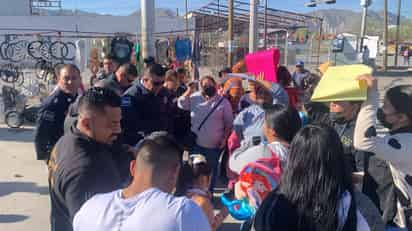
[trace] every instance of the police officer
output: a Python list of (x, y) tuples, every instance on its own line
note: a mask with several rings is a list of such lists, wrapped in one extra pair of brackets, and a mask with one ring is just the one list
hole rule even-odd
[(108, 77), (114, 73), (118, 68), (120, 64), (119, 63), (116, 59), (116, 57), (111, 54), (109, 54), (105, 56), (103, 60), (103, 71), (97, 76), (98, 80), (106, 79)]
[(72, 231), (72, 222), (75, 215), (85, 201), (97, 193), (106, 193), (124, 187), (126, 183), (121, 171), (127, 171), (128, 167), (120, 169), (115, 157), (124, 154), (112, 149), (114, 143), (121, 132), (120, 122), (121, 118), (121, 98), (114, 92), (109, 89), (105, 89), (96, 87), (88, 90), (79, 98), (79, 117), (77, 123), (66, 133), (60, 138), (52, 152), (48, 163), (49, 167), (49, 178), (51, 205), (51, 231)]
[(66, 114), (70, 104), (74, 102), (77, 96), (77, 93), (81, 83), (80, 71), (74, 64), (65, 64), (60, 70), (58, 79), (57, 90), (52, 93), (43, 103), (40, 109), (35, 133), (35, 148), (38, 160), (48, 160), (53, 147), (64, 132), (63, 126)]
[(129, 88), (136, 79), (138, 74), (135, 66), (131, 64), (127, 63), (120, 66), (114, 74), (112, 74), (105, 79), (100, 81), (95, 84), (96, 87), (108, 88), (114, 91), (119, 95), (122, 96), (125, 91)]
[(143, 134), (149, 134), (155, 131), (171, 131), (173, 116), (169, 116), (173, 108), (173, 103), (168, 91), (168, 90), (163, 87), (165, 76), (165, 69), (159, 64), (154, 64), (146, 69), (140, 82), (134, 85), (127, 90), (122, 98), (122, 126), (124, 142), (133, 146), (141, 139)]
[(98, 81), (108, 78), (111, 75), (118, 69), (119, 65), (120, 65), (115, 56), (111, 54), (107, 54), (103, 59), (103, 69), (99, 72), (97, 73), (99, 67), (96, 67), (97, 69), (95, 73), (90, 79), (90, 86), (94, 86), (94, 84)]
[[(98, 81), (95, 85), (95, 87), (100, 87), (112, 90), (121, 97), (125, 91), (129, 88), (136, 79), (138, 74), (135, 66), (130, 64), (124, 64), (119, 67), (115, 73), (109, 76), (105, 79)], [(78, 99), (72, 104), (70, 105), (64, 124), (64, 131), (66, 132), (76, 122), (78, 114)]]
[(329, 118), (333, 126), (339, 135), (344, 148), (345, 157), (347, 161), (348, 165), (347, 166), (349, 171), (354, 172), (359, 171), (363, 171), (365, 159), (369, 154), (362, 151), (359, 151), (354, 148), (353, 141), (354, 132), (357, 116), (361, 106), (362, 102), (352, 101), (340, 101), (336, 102), (330, 102), (330, 114)]

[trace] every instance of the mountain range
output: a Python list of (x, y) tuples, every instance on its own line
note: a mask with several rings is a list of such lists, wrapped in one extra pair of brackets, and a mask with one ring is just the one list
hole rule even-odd
[[(359, 33), (361, 25), (362, 13), (349, 10), (335, 9), (331, 9), (327, 10), (320, 10), (309, 13), (310, 15), (319, 17), (324, 18), (327, 32), (332, 33), (340, 33), (344, 32), (353, 33)], [(384, 27), (383, 23), (384, 21), (384, 11), (369, 11), (367, 19), (367, 33), (371, 35), (381, 34)], [(388, 14), (388, 23), (391, 27), (391, 25), (396, 25), (397, 19), (397, 15), (390, 12)], [(401, 17), (401, 21), (402, 23), (410, 21), (410, 19), (405, 17)]]
[[(340, 33), (344, 32), (351, 33), (358, 33), (360, 29), (362, 14), (363, 13), (354, 11), (341, 9), (329, 9), (325, 10), (318, 10), (307, 13), (310, 15), (320, 17), (324, 19), (324, 27), (327, 33)], [(383, 23), (384, 19), (383, 15), (383, 11), (369, 11), (367, 19), (367, 34), (372, 35), (381, 34), (383, 29)], [(83, 11), (63, 10), (57, 11), (41, 11), (39, 15), (54, 15), (52, 16), (62, 15), (66, 16), (73, 15), (79, 15), (96, 16), (100, 14)], [(160, 9), (156, 9), (156, 17), (167, 17), (175, 19), (178, 17), (183, 20), (183, 16), (177, 16), (175, 11), (168, 9), (158, 8)], [(388, 21), (389, 25), (396, 25), (396, 14), (388, 12)], [(401, 17), (402, 22), (411, 22), (411, 18)], [(135, 11), (129, 15), (132, 16), (139, 16), (141, 11)]]

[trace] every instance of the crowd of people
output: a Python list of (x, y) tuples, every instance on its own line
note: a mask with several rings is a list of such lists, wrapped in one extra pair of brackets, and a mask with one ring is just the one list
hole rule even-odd
[[(127, 63), (121, 64), (111, 55), (104, 57), (102, 73), (96, 70), (90, 81), (90, 88), (83, 91), (78, 90), (83, 81), (80, 70), (74, 65), (66, 64), (59, 71), (57, 88), (43, 103), (38, 117), (35, 141), (37, 159), (46, 161), (49, 171), (49, 186), (51, 202), (51, 226), (53, 231), (126, 230), (217, 230), (231, 211), (221, 206), (218, 213), (213, 194), (219, 182), (227, 183), (227, 193), (234, 200), (250, 200), (241, 180), (246, 170), (252, 166), (256, 169), (269, 162), (274, 165), (267, 172), (272, 173), (276, 182), (270, 186), (263, 184), (256, 185), (259, 195), (253, 199), (253, 215), (244, 220), (241, 230), (294, 230), (298, 231), (345, 230), (408, 230), (412, 223), (412, 85), (395, 86), (386, 92), (383, 107), (379, 108), (379, 96), (376, 79), (368, 75), (360, 76), (358, 81), (364, 81), (368, 87), (367, 101), (338, 101), (327, 104), (311, 102), (310, 98), (321, 77), (306, 70), (303, 62), (298, 62), (294, 74), (281, 65), (277, 70), (278, 83), (268, 82), (259, 77), (246, 83), (240, 77), (230, 77), (231, 72), (246, 73), (244, 63), (220, 71), (218, 76), (205, 76), (198, 80), (192, 79), (184, 67), (166, 66), (156, 63), (153, 58), (147, 58), (140, 76), (134, 65)], [(390, 131), (388, 135), (377, 136), (377, 120)]]

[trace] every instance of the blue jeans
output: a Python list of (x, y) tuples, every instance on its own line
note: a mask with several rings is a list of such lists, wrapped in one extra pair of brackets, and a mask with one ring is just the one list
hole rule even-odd
[(200, 154), (204, 155), (208, 163), (212, 168), (212, 174), (211, 183), (209, 188), (210, 192), (214, 193), (213, 192), (214, 186), (215, 186), (218, 173), (219, 161), (220, 155), (222, 151), (219, 149), (212, 149), (206, 148), (196, 145), (192, 148), (192, 149), (190, 153), (191, 155)]

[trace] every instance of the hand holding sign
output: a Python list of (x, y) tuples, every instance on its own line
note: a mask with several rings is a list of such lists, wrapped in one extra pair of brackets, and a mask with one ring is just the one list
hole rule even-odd
[(347, 65), (343, 66), (329, 67), (322, 78), (313, 95), (311, 100), (315, 102), (347, 101), (362, 101), (366, 100), (367, 88), (367, 84), (363, 81), (359, 81), (358, 76), (365, 75), (369, 75), (372, 73), (372, 69), (365, 65)]
[(256, 75), (257, 76), (263, 76), (263, 80), (278, 83), (277, 76), (277, 67), (279, 63), (280, 57), (280, 51), (277, 49), (271, 49), (269, 50), (261, 51), (254, 53), (246, 55), (245, 60), (247, 71)]
[(265, 80), (264, 76), (266, 75), (262, 72), (258, 73), (256, 76), (256, 80), (260, 81), (264, 81)]

